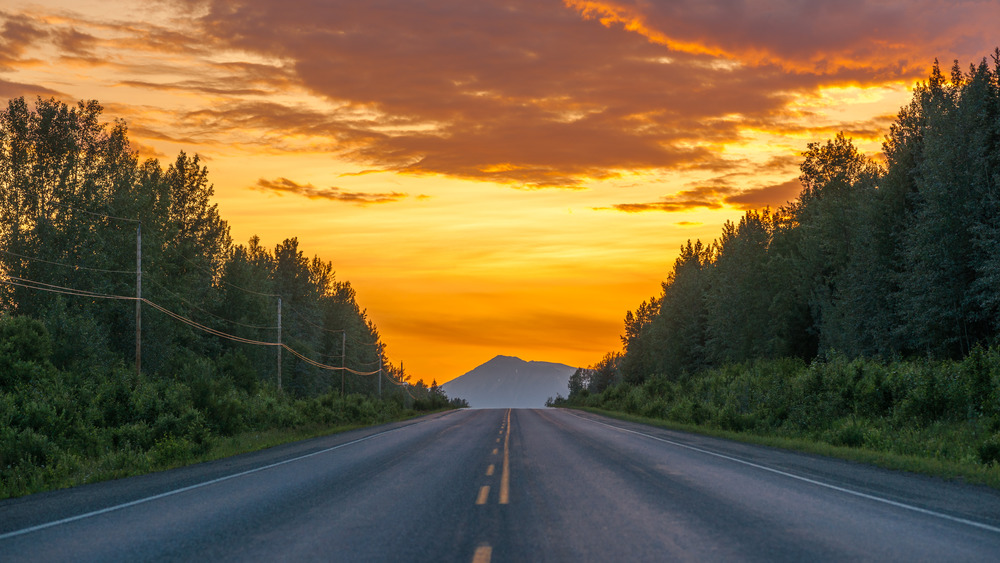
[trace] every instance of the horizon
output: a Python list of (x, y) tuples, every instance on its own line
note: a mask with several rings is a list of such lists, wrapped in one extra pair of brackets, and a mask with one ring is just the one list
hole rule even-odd
[(193, 0), (155, 2), (49, 0), (0, 9), (0, 96), (100, 101), (106, 121), (125, 119), (134, 150), (167, 164), (181, 151), (201, 156), (216, 190), (214, 198), (238, 245), (257, 234), (266, 248), (296, 236), (304, 253), (333, 262), (338, 281), (349, 281), (388, 346), (389, 360), (405, 366), (413, 379), (444, 384), (499, 355), (586, 367), (619, 348), (625, 313), (659, 292), (681, 245), (688, 239), (715, 240), (724, 224), (750, 209), (779, 206), (798, 196), (801, 151), (842, 131), (866, 154), (878, 157), (885, 131), (938, 58), (945, 70), (957, 59), (963, 68), (994, 53), (1000, 4), (952, 6), (944, 2), (858, 2), (843, 10), (834, 3), (750, 1), (735, 14), (726, 3), (683, 2), (660, 6), (628, 1), (501, 2), (353, 3)]

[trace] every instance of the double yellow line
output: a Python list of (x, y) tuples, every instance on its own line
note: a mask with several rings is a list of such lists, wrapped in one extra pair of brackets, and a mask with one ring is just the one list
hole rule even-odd
[[(499, 504), (509, 504), (509, 484), (510, 480), (509, 475), (509, 450), (510, 420), (511, 412), (508, 408), (504, 422), (500, 431), (504, 436), (503, 457), (501, 469), (501, 479), (499, 495)], [(483, 485), (480, 489), (476, 501), (476, 505), (483, 505), (487, 503), (490, 490), (490, 485)], [(493, 476), (495, 472), (495, 464), (490, 464), (487, 469), (486, 476)], [(496, 456), (499, 452), (499, 448), (494, 448), (492, 454)], [(501, 438), (497, 438), (498, 443)]]
[(506, 430), (504, 442), (503, 460), (499, 498), (499, 504), (508, 504), (509, 500), (509, 449), (510, 421), (511, 411), (509, 408), (506, 414), (506, 420), (505, 424)]
[[(510, 481), (509, 456), (509, 443), (511, 410), (508, 408), (500, 433), (504, 435), (503, 456), (499, 497), (499, 504), (505, 505), (509, 503), (509, 485)], [(482, 543), (476, 549), (472, 559), (472, 563), (490, 563), (492, 556), (492, 547), (486, 543)], [(488, 499), (490, 488), (488, 484), (480, 488), (476, 501), (476, 505), (485, 505)], [(495, 472), (495, 465), (491, 463), (487, 468), (486, 476), (493, 476)], [(498, 448), (493, 448), (493, 455), (498, 454)]]

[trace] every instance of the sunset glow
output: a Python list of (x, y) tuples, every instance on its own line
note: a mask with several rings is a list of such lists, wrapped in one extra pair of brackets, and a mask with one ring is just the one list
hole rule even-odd
[(888, 126), (937, 57), (946, 69), (955, 58), (965, 67), (994, 52), (1000, 4), (892, 0), (844, 2), (804, 0), (684, 1), (518, 1), (332, 2), (325, 0), (12, 1), (0, 0), (0, 98), (51, 96), (68, 103), (91, 98), (103, 103), (105, 119), (126, 119), (134, 150), (167, 163), (181, 151), (199, 154), (209, 169), (219, 209), (239, 244), (258, 234), (266, 247), (295, 236), (305, 252), (334, 262), (339, 280), (349, 280), (388, 345), (387, 356), (418, 380), (446, 382), (498, 354), (583, 366), (618, 348), (624, 313), (656, 294), (684, 240), (714, 240), (722, 224), (749, 209), (779, 206), (797, 196), (799, 156), (809, 142), (827, 140), (843, 130), (865, 153), (876, 155)]

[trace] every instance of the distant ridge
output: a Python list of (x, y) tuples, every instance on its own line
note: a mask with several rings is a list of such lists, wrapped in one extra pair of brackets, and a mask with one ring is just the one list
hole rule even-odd
[(450, 399), (457, 397), (467, 400), (471, 408), (542, 408), (546, 400), (557, 395), (568, 396), (568, 380), (577, 368), (565, 364), (535, 361), (525, 361), (516, 357), (499, 355), (459, 377), (442, 385), (442, 388)]

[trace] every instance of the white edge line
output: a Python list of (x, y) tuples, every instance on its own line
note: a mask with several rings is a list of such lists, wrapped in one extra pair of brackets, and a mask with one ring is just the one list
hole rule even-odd
[(377, 433), (335, 446), (293, 458), (195, 484), (98, 510), (77, 515), (2, 534), (0, 534), (0, 541), (84, 519), (116, 511), (214, 484), (262, 471), (322, 454), (403, 429), (412, 425), (406, 425)]
[(861, 492), (776, 469), (734, 457), (632, 430), (608, 424), (567, 411), (566, 412), (577, 418), (624, 432), (634, 434), (690, 450), (724, 459), (829, 489), (927, 515), (971, 526), (996, 533), (1000, 533), (1000, 527), (978, 522), (915, 506)]

